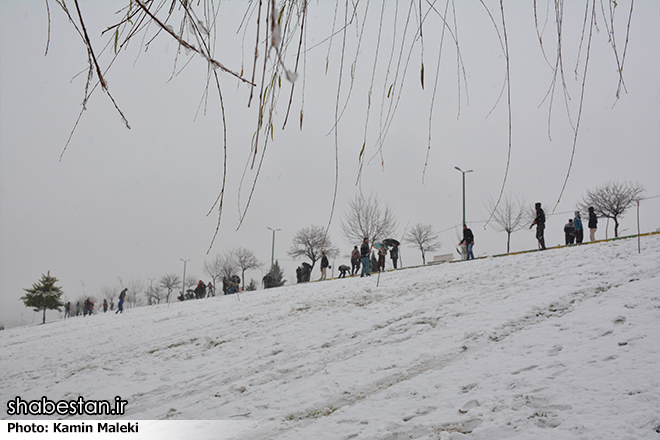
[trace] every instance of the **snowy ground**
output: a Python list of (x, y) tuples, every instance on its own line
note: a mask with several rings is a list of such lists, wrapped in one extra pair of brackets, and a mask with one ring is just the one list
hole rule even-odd
[(642, 238), (642, 253), (638, 255), (636, 239), (383, 273), (378, 287), (376, 276), (312, 283), (232, 296), (128, 310), (124, 315), (104, 314), (0, 332), (0, 394), (5, 422), (10, 421), (5, 403), (19, 395), (23, 399), (113, 399), (117, 395), (128, 401), (124, 420), (148, 420), (246, 420), (240, 433), (224, 438), (267, 439), (660, 439), (660, 234)]

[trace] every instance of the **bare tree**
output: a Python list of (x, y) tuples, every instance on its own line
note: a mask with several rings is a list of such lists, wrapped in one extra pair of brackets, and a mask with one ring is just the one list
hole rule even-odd
[(143, 299), (139, 296), (144, 289), (144, 285), (140, 279), (134, 279), (129, 282), (127, 287), (128, 289), (126, 300), (132, 307), (137, 307), (143, 305)]
[(529, 217), (530, 214), (525, 201), (517, 198), (513, 199), (510, 194), (504, 194), (498, 205), (491, 199), (487, 207), (489, 211), (493, 213), (492, 217), (495, 223), (493, 227), (497, 232), (507, 232), (507, 253), (510, 253), (510, 242), (511, 234), (526, 227), (531, 221)]
[(635, 203), (640, 200), (645, 190), (639, 183), (629, 182), (608, 182), (591, 190), (587, 190), (587, 193), (577, 205), (577, 207), (580, 211), (587, 212), (589, 207), (593, 207), (597, 216), (611, 219), (615, 222), (614, 232), (616, 237), (618, 237), (619, 218)]
[(108, 287), (106, 286), (101, 288), (101, 297), (106, 299), (111, 302), (117, 297), (119, 293), (119, 289), (116, 287)]
[(174, 274), (168, 274), (161, 276), (158, 282), (159, 286), (167, 290), (167, 295), (166, 297), (168, 301), (171, 294), (172, 290), (177, 289), (182, 284), (181, 279), (178, 275)]
[(219, 270), (220, 268), (219, 276), (225, 277), (228, 279), (233, 275), (237, 274), (239, 270), (239, 266), (237, 260), (234, 250), (225, 250), (219, 257)]
[(208, 261), (204, 260), (203, 269), (204, 274), (209, 276), (212, 280), (214, 287), (217, 283), (217, 280), (221, 277), (222, 267), (222, 257), (220, 254), (216, 254), (216, 255), (212, 260)]
[(258, 269), (262, 265), (256, 257), (253, 252), (245, 248), (239, 247), (234, 251), (234, 253), (238, 267), (241, 269), (241, 277), (243, 285), (245, 291), (245, 272), (248, 270)]
[(373, 194), (366, 198), (358, 193), (349, 203), (349, 208), (345, 213), (341, 225), (342, 234), (347, 243), (351, 244), (362, 243), (364, 238), (368, 238), (371, 244), (382, 239), (389, 238), (395, 235), (398, 222), (392, 209), (384, 203), (378, 196)]
[(158, 304), (168, 296), (161, 284), (157, 284), (156, 286), (151, 286), (144, 292), (147, 297), (149, 304)]
[(295, 235), (292, 242), (292, 246), (287, 254), (293, 258), (307, 257), (312, 263), (312, 269), (317, 261), (321, 258), (321, 252), (325, 252), (328, 258), (335, 258), (339, 253), (339, 249), (333, 245), (331, 239), (326, 235), (326, 231), (325, 227), (313, 225), (299, 230)]
[(426, 252), (431, 252), (440, 249), (441, 244), (438, 240), (439, 234), (434, 232), (432, 225), (418, 223), (412, 227), (404, 237), (405, 242), (412, 244), (420, 249), (424, 265), (426, 264), (425, 257)]

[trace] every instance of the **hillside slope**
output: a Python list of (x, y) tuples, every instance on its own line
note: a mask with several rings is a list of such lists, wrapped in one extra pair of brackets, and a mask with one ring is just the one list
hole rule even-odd
[(60, 400), (78, 398), (112, 400), (116, 395), (128, 401), (125, 419), (224, 420), (252, 420), (236, 439), (379, 439), (394, 438), (442, 439), (453, 438), (486, 439), (659, 438), (660, 404), (660, 235), (643, 239), (641, 255), (635, 239), (383, 273), (376, 287), (377, 277), (343, 279), (292, 286), (231, 296), (127, 310), (124, 315), (104, 314), (0, 332), (0, 395), (3, 406), (11, 398)]

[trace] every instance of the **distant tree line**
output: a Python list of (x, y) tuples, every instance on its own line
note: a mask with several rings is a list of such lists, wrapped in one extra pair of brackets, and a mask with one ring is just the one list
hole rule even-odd
[[(350, 201), (341, 223), (342, 236), (346, 242), (357, 246), (366, 238), (371, 244), (396, 237), (398, 224), (394, 211), (376, 195), (365, 197), (360, 194)], [(196, 276), (189, 276), (183, 281), (178, 274), (170, 273), (151, 280), (148, 287), (139, 279), (125, 283), (119, 278), (120, 286), (101, 288), (99, 295), (82, 295), (72, 307), (72, 312), (87, 300), (96, 304), (96, 312), (104, 300), (113, 308), (120, 291), (127, 288), (126, 304), (130, 307), (158, 304), (172, 300), (172, 293), (179, 291), (183, 293), (197, 285), (199, 281)], [(618, 238), (620, 219), (628, 210), (642, 199), (644, 188), (636, 182), (609, 182), (588, 191), (575, 207), (582, 212), (593, 206), (596, 216), (614, 220), (614, 236)], [(252, 278), (246, 287), (245, 272), (263, 267), (252, 251), (241, 246), (218, 254), (213, 259), (204, 261), (203, 270), (216, 292), (226, 293), (218, 285), (241, 274), (240, 279), (244, 292), (257, 290), (258, 283)], [(311, 269), (321, 259), (323, 252), (330, 260), (339, 257), (341, 252), (333, 243), (324, 226), (311, 225), (298, 230), (294, 236), (288, 255), (295, 259), (302, 258), (311, 261)], [(523, 199), (505, 193), (498, 204), (491, 199), (487, 206), (492, 215), (495, 231), (507, 232), (507, 253), (509, 252), (511, 235), (529, 224), (534, 215), (531, 208)], [(30, 288), (24, 289), (25, 295), (20, 298), (26, 306), (43, 313), (41, 322), (45, 323), (46, 310), (61, 310), (65, 306), (62, 288), (55, 284), (59, 281), (48, 272)], [(439, 235), (430, 224), (418, 223), (402, 234), (402, 242), (419, 250), (426, 265), (426, 254), (441, 249)], [(276, 260), (262, 281), (265, 288), (282, 286), (286, 282), (279, 262)]]

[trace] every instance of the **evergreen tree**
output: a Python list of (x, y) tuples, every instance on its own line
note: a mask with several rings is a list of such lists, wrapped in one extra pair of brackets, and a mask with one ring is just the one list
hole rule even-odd
[(270, 272), (272, 279), (270, 286), (275, 287), (283, 286), (285, 284), (286, 280), (283, 279), (283, 274), (280, 266), (278, 260), (276, 260), (272, 267)]
[(253, 279), (251, 279), (250, 283), (246, 286), (244, 290), (247, 291), (256, 291), (257, 289), (257, 284), (255, 280)]
[(26, 307), (33, 307), (35, 312), (43, 310), (43, 318), (42, 323), (45, 323), (46, 309), (61, 311), (61, 307), (64, 305), (60, 298), (63, 293), (61, 287), (55, 286), (55, 283), (59, 281), (54, 277), (50, 276), (50, 271), (47, 275), (43, 275), (40, 281), (33, 285), (31, 289), (23, 289), (28, 293), (20, 298), (24, 303)]

